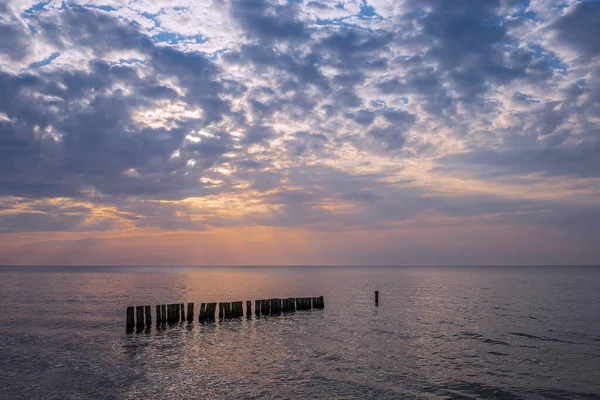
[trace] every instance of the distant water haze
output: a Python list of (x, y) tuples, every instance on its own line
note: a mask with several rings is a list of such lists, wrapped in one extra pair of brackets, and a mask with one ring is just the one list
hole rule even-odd
[[(0, 300), (4, 310), (0, 315), (0, 399), (42, 399), (87, 398), (112, 399), (153, 398), (191, 399), (200, 398), (528, 398), (587, 399), (600, 397), (597, 372), (600, 368), (600, 267), (250, 267), (242, 268), (76, 267), (0, 267)], [(277, 317), (244, 318), (210, 324), (191, 323), (131, 334), (125, 333), (125, 309), (131, 305), (152, 305), (169, 303), (249, 300), (280, 297), (304, 297), (322, 295), (325, 299), (325, 310), (302, 311)], [(374, 305), (374, 289), (380, 292), (380, 306)]]

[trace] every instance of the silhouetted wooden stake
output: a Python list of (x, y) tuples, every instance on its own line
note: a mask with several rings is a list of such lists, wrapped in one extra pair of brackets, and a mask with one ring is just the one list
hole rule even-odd
[(161, 322), (161, 307), (160, 305), (156, 305), (155, 307), (156, 317), (156, 323), (158, 326)]
[(167, 323), (166, 322), (166, 318), (167, 320), (166, 313), (166, 305), (162, 304), (164, 305), (161, 305), (161, 324)]
[(198, 320), (199, 322), (203, 322), (205, 319), (205, 315), (206, 309), (205, 311), (206, 305), (205, 303), (200, 303), (199, 310), (199, 316)]
[(133, 329), (135, 325), (135, 316), (134, 307), (130, 306), (132, 307), (127, 307), (127, 313), (126, 328), (129, 330)]
[(144, 308), (145, 312), (145, 324), (146, 326), (150, 326), (152, 322), (151, 310), (151, 306), (150, 305), (146, 305)]
[(296, 298), (296, 309), (299, 310), (306, 310), (306, 302), (305, 298)]
[(296, 309), (296, 299), (294, 298), (287, 298), (283, 300), (283, 312), (294, 312)]
[(217, 303), (215, 302), (211, 303), (208, 303), (207, 307), (209, 307), (207, 315), (208, 321), (214, 321), (215, 319), (215, 318)]
[(264, 299), (262, 300), (261, 301), (261, 315), (266, 316), (268, 316), (270, 313), (270, 300)]
[(183, 303), (181, 303), (179, 304), (180, 308), (180, 317), (179, 321), (181, 322), (185, 322), (186, 318), (185, 317), (185, 304)]
[(234, 318), (238, 318), (243, 316), (243, 302), (241, 301), (231, 302), (232, 310), (232, 315)]
[(273, 299), (270, 299), (271, 309), (271, 315), (277, 315), (281, 314), (282, 308), (282, 300), (277, 298)]
[(375, 291), (375, 304), (378, 305), (379, 303), (379, 291)]
[(251, 318), (252, 314), (252, 310), (251, 305), (252, 304), (251, 300), (247, 300), (246, 303), (246, 316), (247, 318)]
[(144, 307), (142, 306), (136, 306), (136, 325), (138, 328), (143, 327), (145, 326), (144, 319)]
[(174, 317), (172, 322), (174, 323), (178, 323), (180, 320), (180, 308), (179, 304), (173, 304), (174, 312)]
[(192, 322), (194, 317), (193, 318), (194, 312), (194, 303), (188, 303), (187, 306), (187, 320), (188, 322)]
[(258, 317), (260, 315), (261, 307), (261, 300), (255, 300), (255, 313)]

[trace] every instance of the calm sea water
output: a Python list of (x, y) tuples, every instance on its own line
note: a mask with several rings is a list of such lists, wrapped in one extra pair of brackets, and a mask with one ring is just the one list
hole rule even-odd
[[(376, 398), (600, 399), (600, 267), (453, 267), (343, 268), (339, 267), (251, 268), (4, 268), (0, 269), (0, 399), (145, 399), (330, 398), (341, 399)], [(202, 326), (197, 322), (141, 333), (125, 334), (125, 306), (182, 302), (233, 301), (277, 297), (302, 297), (324, 295), (325, 310), (302, 311), (287, 316), (231, 320)], [(380, 306), (374, 307), (373, 291), (380, 290)]]

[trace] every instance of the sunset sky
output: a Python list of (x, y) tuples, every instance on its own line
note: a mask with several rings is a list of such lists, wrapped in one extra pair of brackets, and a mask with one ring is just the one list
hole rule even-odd
[(265, 264), (600, 264), (600, 1), (546, 0), (421, 0), (299, 1), (223, 0), (125, 0), (47, 1), (5, 0), (0, 3), (0, 264), (155, 264), (166, 265)]

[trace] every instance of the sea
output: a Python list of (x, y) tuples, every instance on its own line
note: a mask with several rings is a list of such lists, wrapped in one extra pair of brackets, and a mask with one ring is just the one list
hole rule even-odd
[[(482, 267), (301, 267), (0, 267), (0, 399), (516, 399), (600, 399), (600, 267)], [(261, 299), (324, 296), (325, 308), (271, 316), (252, 316), (210, 323), (188, 322), (127, 333), (126, 307), (148, 305), (162, 304), (195, 302), (197, 312), (200, 302), (230, 302)], [(375, 305), (374, 292), (379, 290), (379, 304)]]

